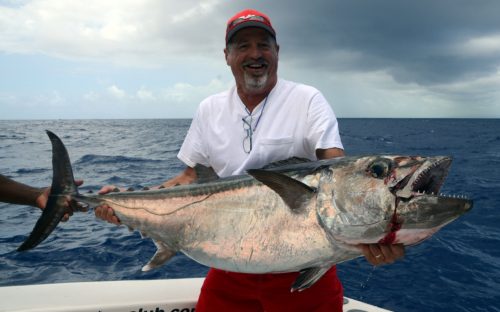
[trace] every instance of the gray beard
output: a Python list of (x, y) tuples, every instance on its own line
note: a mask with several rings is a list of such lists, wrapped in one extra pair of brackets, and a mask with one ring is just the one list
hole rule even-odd
[(268, 79), (268, 75), (267, 73), (264, 75), (260, 77), (255, 77), (245, 73), (244, 75), (245, 87), (250, 91), (259, 91), (263, 89), (266, 85)]

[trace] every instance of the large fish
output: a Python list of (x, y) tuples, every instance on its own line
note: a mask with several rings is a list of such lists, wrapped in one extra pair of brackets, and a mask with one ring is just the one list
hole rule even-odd
[(450, 157), (384, 156), (346, 157), (312, 162), (295, 159), (259, 169), (248, 170), (248, 174), (219, 179), (206, 168), (196, 167), (200, 179), (197, 183), (158, 190), (123, 192), (100, 195), (81, 195), (77, 191), (68, 154), (61, 140), (54, 134), (47, 131), (53, 147), (53, 180), (48, 204), (27, 240), (19, 247), (20, 251), (32, 248), (42, 242), (56, 226), (66, 212), (64, 206), (65, 196), (70, 195), (74, 199), (92, 206), (106, 204), (112, 207), (123, 224), (153, 239), (159, 250), (142, 270), (148, 270), (164, 263), (180, 251), (201, 264), (229, 271), (255, 273), (301, 271), (300, 275), (292, 286), (292, 290), (301, 290), (311, 286), (334, 264), (358, 257), (362, 254), (356, 245), (376, 243), (414, 245), (424, 240), (471, 208), (473, 201), (460, 197), (447, 197), (438, 195), (451, 163)]

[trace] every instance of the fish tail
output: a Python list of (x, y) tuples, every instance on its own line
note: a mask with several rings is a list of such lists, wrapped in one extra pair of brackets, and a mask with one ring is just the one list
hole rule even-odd
[(22, 251), (32, 249), (45, 240), (56, 227), (68, 210), (66, 202), (66, 195), (78, 195), (77, 187), (74, 180), (70, 159), (66, 148), (60, 138), (50, 131), (46, 130), (47, 134), (51, 140), (52, 148), (52, 156), (53, 176), (50, 194), (46, 206), (28, 238), (23, 243), (17, 250)]

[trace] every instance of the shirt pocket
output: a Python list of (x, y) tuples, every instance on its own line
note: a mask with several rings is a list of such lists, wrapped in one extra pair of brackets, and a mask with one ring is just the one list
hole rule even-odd
[(287, 159), (294, 156), (293, 153), (294, 152), (293, 145), (294, 141), (293, 137), (281, 137), (279, 138), (264, 138), (259, 141), (258, 146), (258, 152), (261, 163), (265, 165), (273, 162)]

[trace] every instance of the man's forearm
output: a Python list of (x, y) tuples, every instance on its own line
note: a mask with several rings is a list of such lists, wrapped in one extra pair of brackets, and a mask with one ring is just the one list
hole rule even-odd
[(316, 155), (319, 160), (326, 159), (334, 158), (336, 157), (340, 157), (345, 155), (343, 150), (339, 148), (331, 148), (327, 149), (317, 149), (316, 151)]
[(42, 193), (44, 189), (40, 188), (36, 188), (17, 182), (2, 175), (0, 175), (0, 201), (15, 204), (37, 206), (36, 200)]
[(196, 172), (194, 168), (188, 167), (182, 172), (177, 176), (169, 180), (168, 180), (161, 185), (164, 187), (173, 187), (171, 186), (190, 184), (194, 182), (197, 178)]

